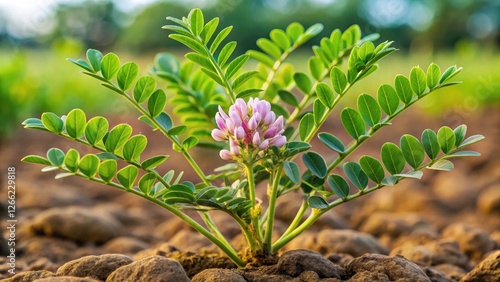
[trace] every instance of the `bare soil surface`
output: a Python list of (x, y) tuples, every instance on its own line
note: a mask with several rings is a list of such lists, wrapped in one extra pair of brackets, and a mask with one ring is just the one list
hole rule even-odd
[[(16, 167), (16, 189), (15, 234), (11, 230), (4, 211), (1, 215), (0, 252), (0, 281), (277, 281), (500, 281), (500, 154), (498, 148), (500, 141), (500, 112), (498, 108), (491, 108), (480, 113), (464, 114), (451, 120), (427, 117), (416, 109), (404, 114), (366, 143), (351, 159), (356, 160), (366, 154), (377, 157), (381, 145), (388, 140), (398, 144), (401, 134), (410, 133), (419, 138), (425, 128), (436, 130), (443, 124), (453, 128), (464, 122), (468, 125), (467, 135), (483, 134), (487, 139), (470, 147), (481, 153), (481, 157), (453, 160), (456, 169), (451, 172), (424, 171), (423, 180), (406, 180), (394, 187), (388, 187), (340, 206), (320, 219), (313, 227), (286, 246), (274, 265), (238, 269), (207, 240), (168, 212), (136, 196), (73, 177), (54, 180), (54, 172), (39, 172), (42, 167), (18, 162), (27, 154), (44, 154), (50, 147), (58, 147), (65, 151), (74, 146), (82, 154), (93, 151), (45, 132), (22, 130), (13, 140), (4, 140), (0, 149), (1, 187), (0, 210), (7, 211), (7, 167)], [(142, 132), (150, 138), (145, 157), (161, 154), (172, 155), (159, 169), (163, 172), (173, 169), (177, 171), (185, 170), (186, 179), (196, 181), (194, 174), (182, 159), (177, 157), (163, 137), (137, 121), (133, 121), (134, 133)], [(300, 204), (300, 193), (290, 193), (279, 200), (276, 228), (276, 236), (285, 230)], [(243, 251), (245, 247), (237, 225), (221, 213), (213, 212), (214, 220), (236, 248)], [(193, 154), (207, 172), (224, 163), (215, 151), (196, 149)], [(322, 130), (336, 134), (346, 144), (350, 139), (336, 120)], [(15, 248), (15, 277), (10, 272), (11, 247)], [(316, 141), (312, 149), (328, 154), (328, 150)], [(114, 117), (112, 126), (130, 120)], [(15, 246), (6, 246), (13, 235)], [(259, 193), (263, 199), (265, 191), (260, 186)]]

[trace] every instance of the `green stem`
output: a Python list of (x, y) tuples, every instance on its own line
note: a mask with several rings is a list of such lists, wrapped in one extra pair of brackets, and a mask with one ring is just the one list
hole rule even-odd
[(267, 252), (271, 251), (272, 241), (272, 236), (274, 224), (277, 196), (278, 195), (279, 183), (282, 173), (283, 167), (282, 163), (275, 172), (272, 179), (272, 183), (271, 192), (269, 196), (269, 205), (267, 211), (267, 221), (264, 240), (264, 247)]
[(308, 202), (307, 201), (307, 196), (303, 194), (303, 198), (302, 203), (296, 215), (293, 220), (290, 224), (286, 231), (283, 233), (282, 237), (285, 236), (287, 236), (291, 231), (295, 230), (297, 226), (298, 226), (309, 206)]
[[(221, 233), (219, 229), (214, 222), (210, 216), (207, 212), (203, 211), (204, 212), (199, 212), (199, 213), (207, 226), (217, 238), (223, 242), (223, 243), (232, 248), (230, 244), (226, 239), (224, 235)], [(233, 250), (235, 253), (234, 249)]]
[[(158, 199), (145, 194), (143, 192), (133, 189), (127, 189), (119, 184), (112, 182), (106, 183), (101, 179), (94, 177), (88, 177), (80, 173), (76, 173), (75, 175), (85, 178), (98, 183), (107, 185), (139, 196), (164, 208), (180, 218), (185, 221), (185, 222), (203, 235), (222, 250), (238, 267), (243, 267), (247, 264), (241, 260), (235, 250), (228, 244), (215, 236), (201, 225), (193, 219), (174, 207), (163, 202)], [(69, 169), (65, 171), (70, 172)]]
[(260, 229), (259, 214), (259, 207), (257, 206), (256, 199), (255, 182), (253, 170), (253, 163), (245, 164), (248, 183), (249, 193), (249, 198), (252, 204), (251, 213), (251, 220), (253, 236), (257, 241), (260, 249), (263, 239), (262, 233)]

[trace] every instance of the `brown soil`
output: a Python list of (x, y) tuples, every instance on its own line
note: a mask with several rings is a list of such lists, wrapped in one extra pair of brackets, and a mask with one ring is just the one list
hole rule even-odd
[[(480, 113), (463, 117), (460, 122), (469, 125), (467, 135), (483, 134), (487, 139), (469, 148), (481, 152), (481, 157), (454, 160), (455, 170), (449, 173), (426, 171), (422, 180), (409, 180), (340, 206), (320, 220), (307, 232), (289, 244), (279, 258), (275, 258), (272, 265), (238, 269), (207, 240), (181, 221), (159, 207), (153, 206), (143, 199), (76, 178), (53, 179), (54, 172), (41, 173), (40, 166), (20, 163), (21, 157), (30, 154), (44, 154), (51, 147), (58, 147), (65, 151), (76, 145), (82, 155), (92, 150), (44, 132), (22, 130), (14, 139), (3, 142), (0, 149), (1, 163), (1, 182), (0, 209), (6, 210), (7, 167), (16, 167), (16, 230), (15, 235), (16, 277), (8, 273), (10, 249), (5, 246), (5, 239), (10, 237), (7, 219), (2, 212), (0, 246), (0, 281), (135, 281), (227, 281), (500, 281), (500, 162), (498, 146), (500, 142), (500, 116), (497, 107)], [(357, 160), (363, 154), (377, 156), (381, 145), (388, 140), (397, 144), (402, 133), (410, 133), (418, 137), (425, 128), (437, 130), (441, 124), (456, 127), (457, 119), (443, 120), (429, 118), (414, 110), (393, 121), (394, 125), (367, 142), (353, 160)], [(196, 179), (184, 161), (176, 157), (163, 137), (139, 122), (133, 120), (134, 133), (144, 132), (149, 138), (146, 157), (158, 154), (170, 154), (171, 158), (158, 169), (165, 172), (171, 169), (181, 171), (184, 167), (186, 179)], [(280, 199), (276, 227), (278, 233), (283, 231), (298, 207), (300, 195), (290, 194)], [(236, 248), (241, 245), (241, 238), (234, 223), (222, 214), (214, 213), (214, 220)], [(208, 171), (224, 163), (215, 152), (195, 149), (194, 158), (202, 161), (203, 170)], [(324, 130), (334, 133), (343, 141), (349, 140), (337, 121)], [(329, 152), (318, 143), (313, 143), (314, 151)], [(115, 117), (113, 124), (131, 121)], [(265, 188), (258, 191), (263, 198)]]

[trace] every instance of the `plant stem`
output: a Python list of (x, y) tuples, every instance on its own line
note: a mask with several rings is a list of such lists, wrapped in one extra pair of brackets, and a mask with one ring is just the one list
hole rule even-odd
[(255, 182), (253, 170), (253, 161), (245, 165), (248, 183), (249, 193), (249, 198), (252, 204), (251, 213), (251, 220), (253, 236), (257, 241), (259, 248), (262, 247), (262, 243), (263, 239), (262, 233), (260, 229), (260, 225), (259, 218), (260, 216), (256, 200)]
[[(76, 175), (90, 180), (98, 183), (107, 185), (139, 196), (164, 208), (180, 218), (185, 221), (185, 222), (203, 235), (222, 250), (238, 267), (243, 267), (247, 264), (241, 260), (236, 252), (225, 240), (223, 241), (218, 238), (193, 219), (174, 207), (161, 201), (158, 199), (145, 194), (143, 192), (133, 189), (127, 189), (121, 185), (113, 182), (106, 183), (101, 179), (94, 177), (89, 178), (81, 173), (77, 173)], [(66, 172), (70, 172), (69, 170)]]
[(296, 215), (293, 220), (290, 224), (286, 231), (284, 232), (282, 236), (286, 236), (287, 235), (292, 231), (296, 229), (302, 219), (303, 216), (307, 210), (309, 206), (308, 202), (307, 201), (307, 196), (303, 194), (303, 198), (302, 203)]
[(283, 164), (280, 164), (277, 169), (273, 175), (272, 182), (271, 192), (269, 196), (269, 205), (267, 211), (267, 221), (264, 240), (264, 247), (266, 252), (270, 252), (272, 244), (272, 236), (274, 224), (277, 196), (279, 187), (279, 183), (282, 173), (283, 168)]

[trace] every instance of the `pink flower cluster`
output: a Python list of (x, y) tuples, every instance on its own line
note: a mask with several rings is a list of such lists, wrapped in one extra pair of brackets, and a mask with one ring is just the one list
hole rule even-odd
[(233, 160), (241, 155), (242, 149), (246, 152), (267, 150), (270, 146), (282, 147), (286, 142), (286, 137), (280, 134), (284, 132), (282, 115), (276, 118), (275, 112), (271, 111), (271, 106), (269, 102), (255, 98), (250, 98), (247, 104), (243, 99), (237, 99), (234, 104), (230, 108), (227, 115), (220, 106), (215, 118), (218, 127), (212, 131), (212, 137), (217, 141), (229, 140), (229, 150), (221, 150), (220, 157), (225, 160)]

